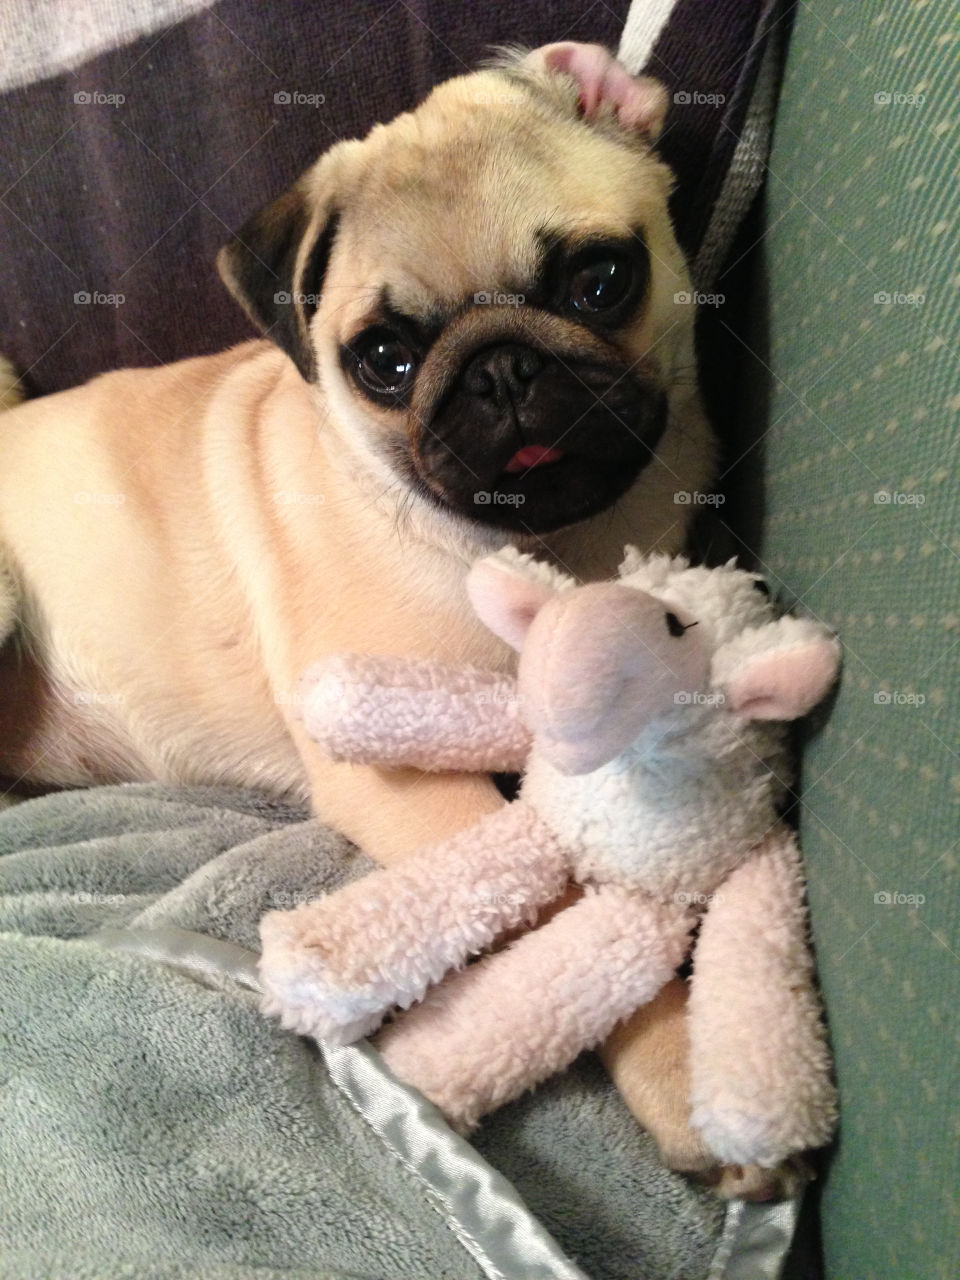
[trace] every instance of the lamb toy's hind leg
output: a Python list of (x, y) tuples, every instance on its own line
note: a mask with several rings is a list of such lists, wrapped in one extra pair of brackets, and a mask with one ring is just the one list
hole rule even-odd
[(788, 1157), (829, 1141), (836, 1118), (836, 1098), (820, 1004), (813, 982), (813, 960), (808, 941), (802, 863), (792, 832), (780, 826), (727, 878), (705, 916), (695, 950), (689, 1009), (692, 1085), (692, 1124), (702, 1133), (709, 1149), (724, 1163), (773, 1166)]
[(267, 913), (261, 921), (262, 956), (260, 966), (265, 1012), (278, 1017), (286, 1028), (319, 1038), (347, 1043), (373, 1031), (393, 1006), (405, 1008), (423, 997), (429, 985), (511, 929), (534, 920), (538, 909), (558, 896), (568, 881), (569, 867), (563, 848), (533, 811), (521, 799), (440, 845), (430, 846), (393, 867), (381, 869), (327, 897), (290, 910)]
[(458, 1130), (469, 1131), (480, 1117), (569, 1065), (582, 1050), (596, 1046), (623, 1017), (654, 996), (672, 976), (686, 952), (694, 917), (682, 909), (618, 887), (604, 885), (507, 948), (450, 977), (420, 1005), (383, 1030), (375, 1043), (396, 1075), (425, 1094)]

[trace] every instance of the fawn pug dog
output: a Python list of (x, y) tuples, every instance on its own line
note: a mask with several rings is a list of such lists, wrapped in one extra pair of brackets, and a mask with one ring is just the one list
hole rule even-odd
[[(61, 786), (127, 780), (250, 785), (310, 801), (314, 812), (384, 863), (471, 824), (503, 802), (491, 779), (332, 764), (306, 736), (296, 714), (297, 677), (317, 658), (340, 649), (391, 652), (504, 668), (514, 656), (472, 616), (462, 582), (474, 558), (508, 542), (551, 559), (585, 581), (614, 574), (625, 542), (672, 551), (682, 548), (690, 508), (673, 503), (674, 492), (709, 486), (715, 452), (694, 379), (693, 308), (673, 305), (689, 278), (667, 214), (671, 176), (652, 149), (667, 107), (662, 85), (630, 76), (600, 47), (559, 44), (441, 84), (416, 110), (332, 148), (288, 191), (245, 225), (218, 258), (223, 279), (265, 338), (162, 368), (120, 371), (5, 413), (0, 421), (0, 636), (14, 632), (0, 675), (0, 775)], [(607, 1059), (629, 1102), (674, 1167), (700, 1169), (713, 1162), (687, 1124), (681, 983), (616, 1035)]]

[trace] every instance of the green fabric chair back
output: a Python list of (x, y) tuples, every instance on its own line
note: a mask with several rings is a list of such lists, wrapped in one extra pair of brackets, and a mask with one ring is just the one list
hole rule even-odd
[(801, 825), (819, 965), (829, 1011), (842, 1097), (842, 1133), (821, 1196), (828, 1280), (955, 1280), (960, 1273), (957, 1116), (958, 1011), (960, 999), (957, 883), (960, 785), (960, 250), (960, 17), (950, 4), (846, 1), (798, 4), (770, 167), (765, 255), (770, 289), (770, 409), (761, 451), (766, 507), (760, 559), (788, 595), (839, 631), (846, 652), (842, 684), (826, 725), (805, 745)]

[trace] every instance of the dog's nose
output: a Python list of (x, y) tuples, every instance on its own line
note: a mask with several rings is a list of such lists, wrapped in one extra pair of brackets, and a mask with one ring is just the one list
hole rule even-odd
[(523, 398), (528, 384), (542, 368), (544, 362), (540, 353), (528, 345), (516, 343), (508, 343), (482, 349), (472, 359), (464, 372), (463, 383), (468, 393), (480, 397), (488, 397), (505, 390), (518, 400)]

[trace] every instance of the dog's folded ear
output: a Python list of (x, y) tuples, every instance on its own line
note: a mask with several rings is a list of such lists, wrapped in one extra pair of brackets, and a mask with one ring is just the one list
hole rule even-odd
[(256, 326), (292, 358), (305, 379), (311, 382), (316, 376), (314, 355), (309, 334), (309, 321), (317, 308), (326, 268), (336, 231), (337, 217), (332, 209), (318, 219), (315, 197), (311, 197), (306, 184), (301, 181), (251, 218), (219, 253), (216, 261), (221, 278)]
[(652, 146), (663, 128), (669, 101), (666, 86), (647, 75), (631, 75), (609, 50), (600, 45), (566, 41), (540, 47), (525, 55), (519, 64), (533, 70), (569, 76), (578, 88), (580, 110), (586, 120), (594, 120), (605, 110), (609, 111), (620, 127)]

